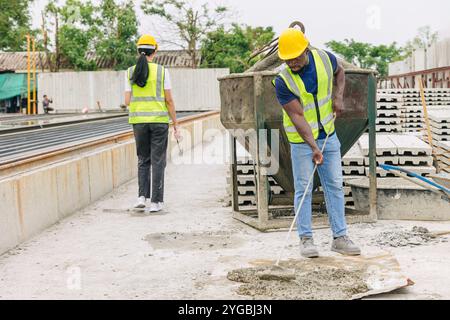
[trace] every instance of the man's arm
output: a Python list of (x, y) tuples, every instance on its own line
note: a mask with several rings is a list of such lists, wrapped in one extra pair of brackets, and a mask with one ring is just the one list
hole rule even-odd
[(345, 72), (343, 68), (339, 63), (338, 66), (333, 78), (333, 98), (332, 96), (333, 104), (333, 110), (336, 114), (337, 117), (341, 116), (344, 110), (344, 105), (343, 101), (344, 101), (345, 79)]
[(313, 152), (313, 160), (316, 164), (320, 164), (323, 162), (323, 158), (322, 154), (315, 141), (311, 128), (308, 123), (304, 117), (303, 109), (299, 101), (296, 99), (282, 106), (290, 118), (294, 125), (297, 131), (303, 139), (311, 148)]

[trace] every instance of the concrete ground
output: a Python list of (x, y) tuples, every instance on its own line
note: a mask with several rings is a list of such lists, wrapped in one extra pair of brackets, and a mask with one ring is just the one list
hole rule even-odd
[[(234, 293), (239, 284), (226, 280), (227, 272), (237, 268), (250, 266), (249, 262), (259, 259), (276, 259), (285, 237), (285, 232), (262, 233), (231, 218), (231, 208), (223, 206), (226, 193), (226, 165), (196, 165), (168, 164), (166, 186), (166, 202), (164, 212), (153, 216), (131, 213), (128, 209), (136, 199), (137, 181), (132, 181), (80, 212), (62, 221), (19, 247), (0, 257), (0, 299), (247, 299)], [(413, 226), (422, 226), (434, 231), (450, 231), (450, 222), (421, 222), (381, 221), (375, 224), (358, 224), (349, 226), (349, 234), (363, 249), (363, 254), (387, 251), (392, 252), (398, 260), (405, 275), (414, 281), (415, 285), (392, 293), (374, 297), (390, 299), (450, 299), (450, 242), (403, 248), (379, 248), (372, 243), (373, 238), (382, 231), (409, 229)], [(332, 256), (336, 254), (329, 251), (331, 235), (329, 229), (315, 230), (315, 239), (323, 256)], [(299, 258), (297, 237), (293, 235), (283, 258)]]

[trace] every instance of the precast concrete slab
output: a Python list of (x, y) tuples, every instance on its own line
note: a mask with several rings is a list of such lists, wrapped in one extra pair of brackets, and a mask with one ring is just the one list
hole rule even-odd
[(395, 102), (377, 102), (377, 109), (379, 110), (402, 109), (403, 105), (403, 103)]
[(390, 133), (401, 132), (402, 130), (402, 124), (394, 125), (390, 124), (392, 125), (376, 125), (376, 128), (377, 132), (386, 133)]
[(450, 128), (436, 128), (432, 127), (432, 129), (431, 129), (434, 134), (442, 136), (449, 136), (450, 134)]
[(429, 118), (433, 121), (439, 123), (450, 123), (450, 111), (449, 113), (450, 108), (447, 110), (430, 110), (428, 113)]
[[(398, 165), (399, 163), (399, 156), (377, 156), (376, 161), (377, 165), (383, 164), (392, 165)], [(369, 164), (370, 162), (368, 157), (366, 157), (365, 160), (365, 166), (369, 166)]]
[(403, 96), (399, 94), (392, 94), (384, 93), (380, 93), (378, 94), (377, 95), (377, 102), (401, 102), (403, 98)]
[(402, 114), (402, 110), (393, 109), (389, 109), (385, 110), (380, 109), (378, 110), (377, 111), (377, 116), (380, 117), (400, 117)]
[(384, 117), (380, 117), (376, 119), (376, 124), (378, 128), (380, 124), (381, 125), (397, 125), (402, 123), (403, 122), (402, 119), (394, 117), (390, 117), (388, 118)]
[(434, 133), (432, 133), (432, 138), (437, 141), (450, 141), (450, 136), (448, 135), (438, 135)]
[(399, 165), (404, 165), (409, 166), (413, 165), (414, 166), (432, 166), (433, 164), (433, 158), (430, 156), (400, 156), (399, 159)]
[(344, 166), (343, 165), (342, 170), (345, 175), (364, 175), (365, 173), (365, 168), (362, 166)]
[(364, 156), (362, 152), (358, 143), (357, 143), (343, 156), (342, 160), (342, 164), (346, 166), (360, 166), (364, 165)]
[(441, 123), (433, 121), (430, 121), (430, 125), (434, 128), (441, 129), (450, 129), (450, 123)]
[[(395, 156), (397, 153), (397, 148), (395, 144), (389, 139), (388, 135), (377, 135), (376, 144), (376, 152), (377, 156), (386, 156), (390, 155)], [(363, 154), (366, 158), (369, 154), (369, 138), (367, 134), (364, 134), (359, 140), (358, 142), (360, 147)]]
[(393, 143), (397, 149), (397, 154), (402, 155), (432, 155), (432, 149), (429, 145), (418, 138), (414, 136), (404, 135), (389, 135), (388, 137)]

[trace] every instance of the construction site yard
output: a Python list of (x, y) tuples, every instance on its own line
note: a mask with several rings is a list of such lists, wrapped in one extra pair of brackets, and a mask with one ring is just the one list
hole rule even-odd
[[(81, 211), (65, 219), (0, 257), (0, 299), (237, 299), (257, 299), (264, 298), (247, 289), (247, 295), (243, 294), (242, 283), (233, 281), (233, 270), (257, 266), (260, 261), (275, 261), (283, 245), (287, 231), (261, 232), (232, 218), (231, 209), (226, 203), (226, 176), (228, 164), (197, 165), (169, 163), (166, 172), (166, 195), (164, 211), (154, 214), (134, 212), (130, 209), (136, 197), (137, 182), (133, 180)], [(349, 235), (362, 249), (362, 257), (391, 254), (398, 261), (402, 274), (415, 284), (388, 293), (367, 297), (369, 299), (450, 299), (450, 237), (445, 235), (435, 237), (427, 236), (428, 232), (444, 232), (450, 230), (450, 222), (392, 221), (379, 221), (371, 224), (361, 223), (349, 225)], [(322, 257), (311, 261), (320, 263), (324, 259), (351, 259), (330, 251), (331, 233), (329, 227), (315, 230), (314, 236)], [(294, 231), (284, 253), (283, 261), (290, 260), (302, 264), (306, 260), (300, 257), (298, 238)], [(340, 299), (344, 297), (324, 294), (311, 298)], [(284, 298), (309, 298), (305, 296), (289, 295), (291, 291), (284, 291)], [(281, 298), (275, 294), (269, 298)], [(321, 290), (327, 291), (326, 284)]]

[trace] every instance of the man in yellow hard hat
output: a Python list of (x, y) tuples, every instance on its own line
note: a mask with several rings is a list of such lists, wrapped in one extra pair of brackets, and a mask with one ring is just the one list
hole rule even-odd
[(136, 65), (130, 67), (126, 73), (125, 103), (129, 108), (129, 123), (133, 125), (133, 129), (136, 142), (138, 161), (138, 173), (139, 195), (134, 207), (143, 210), (146, 206), (146, 200), (151, 198), (150, 211), (155, 212), (162, 210), (164, 199), (164, 175), (166, 164), (166, 155), (168, 144), (169, 118), (172, 120), (175, 138), (180, 139), (176, 115), (175, 106), (172, 98), (169, 72), (162, 66), (152, 62), (157, 50), (158, 45), (154, 37), (150, 35), (143, 35), (138, 41), (137, 46), (139, 57)]
[[(282, 33), (279, 39), (279, 48), (278, 55), (286, 64), (274, 81), (278, 100), (283, 107), (283, 123), (285, 131), (291, 146), (291, 154), (295, 188), (295, 203), (296, 212), (300, 201), (306, 191), (305, 199), (300, 211), (297, 223), (301, 249), (301, 255), (308, 258), (318, 257), (319, 253), (313, 241), (312, 226), (312, 186), (306, 190), (309, 179), (313, 172), (315, 164), (318, 164), (318, 171), (325, 196), (327, 211), (333, 235), (333, 240), (331, 250), (346, 255), (360, 255), (360, 249), (347, 237), (347, 228), (345, 218), (345, 209), (341, 161), (340, 142), (335, 132), (334, 119), (343, 113), (343, 98), (345, 83), (345, 76), (343, 67), (338, 63), (334, 55), (326, 51), (310, 48), (308, 40), (300, 29), (290, 28)], [(322, 155), (321, 150), (328, 135), (329, 137)]]

